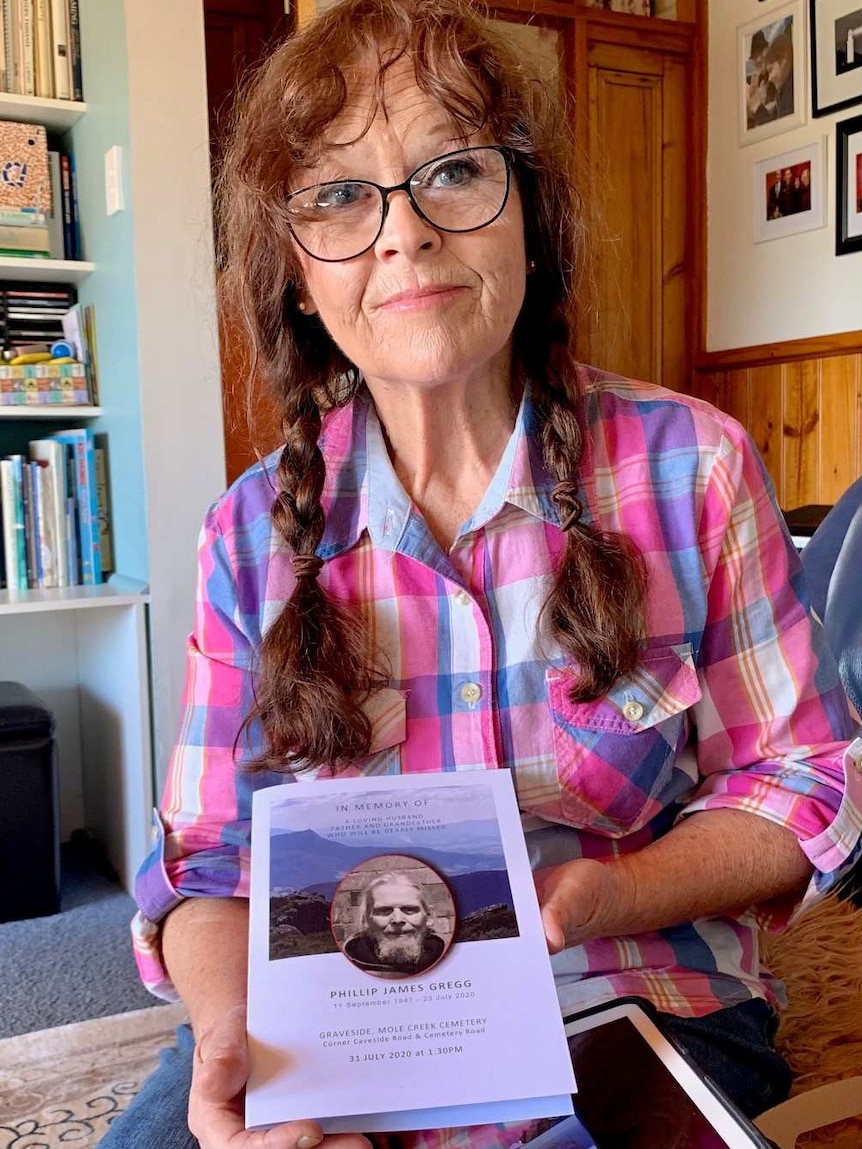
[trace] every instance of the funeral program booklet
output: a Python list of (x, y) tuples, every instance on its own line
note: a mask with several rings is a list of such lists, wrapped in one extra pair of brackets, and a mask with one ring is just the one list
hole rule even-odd
[(251, 1070), (246, 1097), (246, 1122), (249, 1129), (304, 1118), (318, 1119), (325, 1132), (416, 1130), (524, 1120), (572, 1113), (574, 1079), (510, 772), (496, 771), (298, 781), (257, 791), (253, 800), (248, 1025)]

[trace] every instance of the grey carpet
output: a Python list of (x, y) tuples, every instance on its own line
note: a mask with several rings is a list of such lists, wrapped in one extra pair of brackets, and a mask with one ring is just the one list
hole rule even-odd
[(158, 1001), (144, 990), (137, 977), (128, 926), (135, 908), (132, 898), (114, 881), (88, 842), (80, 839), (61, 848), (62, 912), (52, 916), (0, 924), (0, 1038), (156, 1005)]

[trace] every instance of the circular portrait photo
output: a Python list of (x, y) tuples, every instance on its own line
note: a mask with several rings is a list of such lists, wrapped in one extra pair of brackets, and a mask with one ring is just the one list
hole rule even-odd
[(456, 920), (455, 904), (449, 888), (438, 873), (420, 860), (398, 854), (377, 855), (361, 863), (348, 872), (338, 885), (332, 900), (331, 929), (338, 948), (355, 967), (374, 977), (394, 979), (421, 975), (439, 962), (448, 950), (455, 932)]

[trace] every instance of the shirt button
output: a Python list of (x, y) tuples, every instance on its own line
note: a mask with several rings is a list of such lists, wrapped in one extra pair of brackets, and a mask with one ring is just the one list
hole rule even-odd
[(628, 701), (623, 708), (623, 713), (626, 719), (633, 723), (637, 722), (642, 718), (644, 711), (642, 704), (636, 701)]
[(469, 595), (463, 590), (460, 590), (456, 593), (455, 598), (457, 603), (462, 606), (468, 605), (470, 601)]
[(478, 702), (481, 697), (482, 693), (481, 687), (475, 683), (465, 683), (461, 689), (461, 697), (464, 702), (471, 704)]

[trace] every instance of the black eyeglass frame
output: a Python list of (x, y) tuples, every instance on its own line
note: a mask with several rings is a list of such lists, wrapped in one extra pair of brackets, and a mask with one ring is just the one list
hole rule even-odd
[[(306, 186), (287, 195), (286, 202), (314, 188), (325, 188), (347, 183), (374, 187), (381, 194), (383, 205), (378, 229), (371, 242), (353, 255), (335, 258), (318, 256), (305, 245), (296, 233), (288, 218), (287, 225), (295, 241), (310, 257), (320, 262), (332, 263), (349, 261), (363, 255), (376, 244), (384, 228), (389, 208), (389, 198), (394, 192), (405, 191), (416, 214), (433, 229), (450, 234), (466, 234), (483, 229), (497, 220), (505, 209), (511, 189), (511, 177), (514, 160), (511, 150), (501, 145), (480, 145), (474, 147), (457, 149), (432, 158), (419, 165), (402, 183), (390, 186), (379, 185), (373, 181), (361, 179), (346, 179), (327, 181)], [(417, 173), (432, 165), (459, 155), (475, 151), (497, 151), (504, 159), (506, 174), (506, 187), (500, 207), (490, 219), (479, 225), (465, 229), (445, 228), (432, 221), (422, 209), (409, 185)]]

